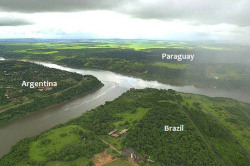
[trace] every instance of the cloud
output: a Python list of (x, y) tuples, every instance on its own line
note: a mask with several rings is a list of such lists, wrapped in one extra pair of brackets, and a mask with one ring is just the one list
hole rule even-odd
[(119, 9), (122, 12), (124, 12), (134, 17), (148, 19), (157, 19), (169, 21), (174, 20), (179, 20), (186, 21), (192, 24), (200, 25), (204, 24), (209, 25), (225, 23), (226, 24), (233, 24), (241, 26), (250, 26), (250, 1), (248, 0), (188, 0), (140, 0), (128, 5), (123, 8)]
[(23, 28), (22, 26), (16, 26), (8, 27), (10, 26), (1, 27), (0, 38), (74, 38), (110, 38), (133, 39), (150, 39), (190, 41), (199, 40), (211, 40), (249, 44), (250, 42), (250, 27), (240, 27), (236, 25), (228, 24), (204, 25), (192, 25), (182, 21), (169, 21), (133, 18), (127, 15), (111, 11), (86, 11), (82, 12), (71, 12), (67, 13), (63, 12), (29, 13), (24, 14), (20, 13), (0, 12), (0, 18), (24, 18), (35, 24)]
[[(249, 35), (250, 29), (250, 0), (156, 0), (95, 0), (0, 0), (0, 26), (6, 26), (1, 28), (0, 37), (16, 36), (53, 37), (55, 35), (60, 37), (73, 35), (73, 37), (82, 37), (86, 36), (92, 38), (93, 36), (97, 38), (128, 38), (182, 40), (222, 40), (243, 43), (250, 43), (250, 39)], [(30, 26), (26, 26), (25, 29), (20, 26), (34, 24)]]
[(4, 11), (17, 12), (29, 13), (44, 12), (73, 12), (77, 11), (96, 10), (102, 10), (114, 8), (117, 6), (121, 6), (126, 0), (118, 0), (120, 1), (114, 0), (107, 0), (109, 1), (99, 0), (1, 0), (0, 3), (0, 10)]
[(2, 19), (0, 16), (0, 26), (18, 26), (29, 25), (33, 24), (32, 22), (22, 18), (5, 17), (3, 17)]
[(27, 13), (52, 12), (74, 12), (94, 10), (105, 10), (114, 11), (129, 15), (132, 17), (147, 19), (156, 19), (170, 21), (175, 20), (179, 20), (186, 21), (194, 25), (210, 25), (224, 23), (229, 24), (233, 24), (241, 26), (250, 26), (250, 0), (180, 0), (113, 0), (103, 1), (97, 0), (0, 0), (0, 11)]

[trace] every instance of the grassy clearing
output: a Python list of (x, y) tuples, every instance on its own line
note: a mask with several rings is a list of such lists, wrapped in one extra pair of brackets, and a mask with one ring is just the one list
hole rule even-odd
[(110, 163), (103, 165), (106, 166), (131, 166), (131, 165), (128, 161), (124, 160), (119, 160), (121, 159), (117, 160), (116, 160)]
[(142, 107), (138, 108), (129, 112), (126, 112), (121, 114), (117, 114), (117, 116), (122, 117), (122, 120), (118, 121), (114, 123), (115, 127), (119, 130), (117, 131), (120, 132), (120, 130), (124, 129), (124, 127), (129, 127), (133, 126), (133, 124), (142, 119), (147, 113), (149, 109), (147, 108), (140, 108)]
[(30, 148), (29, 155), (32, 160), (39, 161), (45, 161), (47, 160), (47, 156), (49, 152), (52, 152), (60, 150), (62, 147), (73, 142), (79, 142), (80, 140), (80, 136), (77, 134), (73, 132), (76, 130), (84, 130), (80, 127), (75, 125), (72, 125), (68, 126), (53, 130), (48, 133), (45, 134), (44, 137), (41, 138), (36, 141), (31, 143)]
[[(114, 123), (116, 129), (118, 129), (119, 130), (115, 133), (119, 133), (121, 130), (130, 128), (134, 126), (136, 124), (147, 114), (149, 109), (147, 108), (142, 108), (140, 107), (136, 109), (131, 111), (128, 111), (124, 113), (117, 114), (117, 116), (121, 117), (123, 119)], [(106, 135), (102, 136), (102, 138), (117, 149), (120, 150), (122, 150), (123, 146), (121, 144), (122, 140), (124, 139), (126, 134), (121, 136), (120, 136), (117, 138), (116, 138), (109, 136)]]
[[(103, 136), (102, 137), (103, 141), (104, 140), (114, 147), (119, 151), (120, 151), (124, 148), (123, 147), (121, 143), (124, 138), (124, 136), (121, 136), (117, 138), (106, 135), (105, 135)], [(121, 141), (118, 141), (119, 140)]]
[(35, 54), (44, 54), (48, 55), (49, 54), (54, 54), (59, 52), (57, 51), (45, 51), (32, 49), (29, 49), (25, 50), (17, 50), (12, 52), (16, 53), (20, 53)]
[(52, 161), (47, 163), (46, 166), (84, 166), (88, 165), (91, 160), (90, 160), (86, 158), (82, 157), (83, 158), (79, 158), (73, 161)]
[(156, 66), (165, 67), (173, 69), (186, 69), (188, 65), (186, 64), (176, 64), (170, 63), (160, 62), (156, 62), (152, 65)]
[(203, 49), (216, 50), (224, 50), (229, 48), (218, 47), (206, 46), (205, 46), (203, 46), (199, 47)]
[(107, 153), (111, 156), (116, 158), (120, 158), (121, 156), (122, 155), (118, 154), (119, 153), (114, 150), (109, 148), (107, 151)]
[(57, 51), (32, 51), (28, 53), (35, 54), (54, 54), (59, 52)]

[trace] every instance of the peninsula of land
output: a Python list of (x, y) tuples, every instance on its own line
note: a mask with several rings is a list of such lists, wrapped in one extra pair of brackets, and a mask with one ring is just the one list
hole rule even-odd
[[(9, 61), (0, 61), (0, 126), (5, 124), (13, 120), (24, 116), (29, 113), (43, 109), (56, 104), (59, 104), (83, 94), (87, 94), (103, 86), (103, 85), (99, 80), (92, 76), (88, 75), (84, 76), (79, 74), (44, 67), (44, 66), (28, 62), (13, 61)], [(23, 85), (23, 80), (39, 80), (33, 84), (34, 83), (30, 82), (29, 83), (29, 87)], [(53, 85), (54, 86), (50, 86), (50, 82), (44, 81), (42, 80), (51, 80)], [(28, 84), (26, 81), (24, 85)]]

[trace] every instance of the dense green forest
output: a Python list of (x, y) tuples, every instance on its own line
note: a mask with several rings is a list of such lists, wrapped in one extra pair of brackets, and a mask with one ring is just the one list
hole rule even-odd
[[(0, 45), (0, 55), (7, 59), (24, 59), (46, 61), (53, 61), (54, 63), (67, 65), (73, 67), (82, 68), (101, 69), (108, 70), (138, 77), (150, 80), (157, 80), (164, 83), (179, 85), (193, 85), (197, 86), (230, 89), (238, 89), (250, 91), (249, 87), (250, 83), (250, 71), (249, 64), (250, 60), (248, 56), (249, 52), (249, 47), (245, 46), (227, 45), (222, 43), (200, 42), (179, 42), (161, 41), (133, 40), (97, 40), (75, 41), (45, 41), (43, 42), (30, 42), (24, 43), (2, 42)], [(175, 54), (195, 54), (194, 61), (185, 60), (181, 61), (171, 60), (166, 61), (161, 59), (162, 53)]]
[[(250, 135), (249, 130), (249, 121), (250, 105), (230, 99), (224, 98), (214, 98), (197, 95), (180, 93), (170, 90), (143, 89), (139, 90), (128, 91), (113, 101), (100, 106), (85, 113), (81, 116), (71, 120), (64, 124), (59, 125), (34, 137), (24, 139), (11, 148), (11, 152), (0, 159), (0, 165), (8, 166), (21, 165), (95, 165), (95, 154), (105, 153), (106, 147), (110, 155), (117, 159), (117, 163), (124, 161), (128, 156), (122, 156), (109, 148), (105, 143), (106, 142), (113, 146), (119, 152), (123, 151), (127, 148), (137, 156), (135, 160), (137, 164), (142, 165), (214, 165), (240, 165), (244, 166), (249, 164), (249, 156), (250, 146), (249, 139)], [(175, 126), (184, 125), (184, 131), (174, 132), (168, 132), (164, 131), (164, 125)], [(108, 136), (108, 133), (117, 128), (116, 134), (128, 128), (128, 132), (117, 137)]]
[[(2, 61), (0, 64), (0, 93), (0, 125), (6, 124), (8, 122), (21, 117), (31, 112), (40, 110), (47, 107), (52, 105), (61, 103), (79, 95), (85, 94), (97, 89), (104, 85), (98, 80), (94, 77), (89, 75), (83, 76), (79, 74), (53, 69), (47, 68), (41, 65), (34, 64), (34, 63), (14, 61)], [(46, 87), (39, 87), (31, 88), (28, 86), (22, 86), (22, 81), (31, 82), (41, 82), (46, 81), (53, 82), (57, 81), (57, 86), (46, 89)]]

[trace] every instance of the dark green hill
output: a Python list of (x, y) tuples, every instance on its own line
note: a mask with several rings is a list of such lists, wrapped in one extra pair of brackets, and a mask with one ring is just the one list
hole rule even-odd
[[(71, 165), (80, 165), (79, 160), (88, 164), (93, 164), (90, 160), (96, 161), (92, 157), (94, 153), (98, 153), (104, 150), (105, 145), (100, 142), (100, 138), (105, 143), (112, 145), (118, 152), (122, 152), (130, 157), (131, 153), (136, 155), (136, 162), (140, 165), (185, 165), (189, 166), (198, 165), (248, 165), (249, 161), (249, 129), (243, 116), (249, 116), (249, 105), (229, 99), (219, 98), (215, 103), (214, 98), (196, 95), (178, 93), (172, 90), (143, 89), (139, 90), (129, 91), (113, 101), (109, 102), (85, 113), (81, 116), (35, 137), (23, 140), (13, 147), (10, 153), (0, 159), (0, 165), (19, 165), (16, 163), (33, 163), (44, 165)], [(90, 154), (80, 152), (82, 151), (86, 152), (84, 148), (77, 145), (85, 142), (74, 132), (70, 134), (68, 130), (76, 127), (78, 131), (89, 132), (93, 137), (97, 151), (89, 150)], [(164, 125), (173, 126), (177, 126), (184, 125), (184, 131), (164, 131)], [(118, 137), (110, 136), (107, 134), (116, 128), (115, 134), (119, 135)], [(108, 154), (118, 158), (125, 158), (114, 152)], [(125, 129), (128, 129), (127, 133), (120, 135), (118, 134)], [(228, 107), (231, 109), (231, 114), (226, 114)], [(65, 134), (68, 141), (64, 141), (65, 137), (57, 137)], [(49, 145), (45, 147), (41, 145), (42, 141)], [(66, 153), (61, 153), (66, 149), (70, 149), (74, 148)], [(45, 156), (46, 152), (51, 153), (51, 157)], [(54, 142), (65, 142), (60, 145)], [(72, 141), (78, 143), (73, 146)], [(238, 110), (232, 111), (236, 106)], [(227, 119), (234, 119), (230, 121)], [(237, 128), (234, 127), (238, 124)]]

